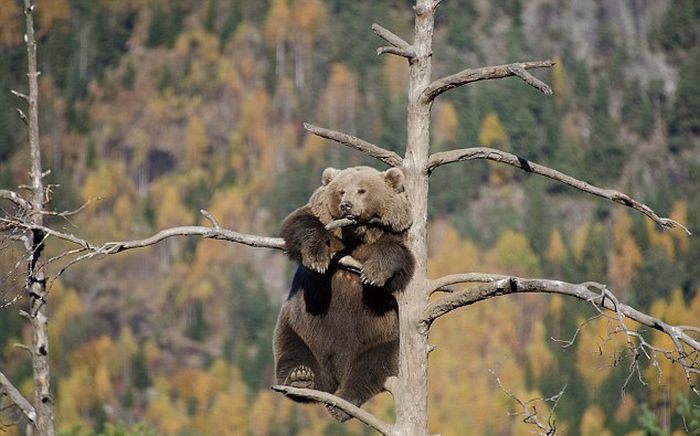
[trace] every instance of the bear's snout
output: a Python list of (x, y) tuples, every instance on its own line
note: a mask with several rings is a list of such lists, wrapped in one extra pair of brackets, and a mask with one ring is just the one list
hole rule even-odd
[(339, 206), (340, 210), (344, 215), (349, 214), (351, 213), (353, 206), (351, 202), (349, 201), (345, 200), (341, 202)]

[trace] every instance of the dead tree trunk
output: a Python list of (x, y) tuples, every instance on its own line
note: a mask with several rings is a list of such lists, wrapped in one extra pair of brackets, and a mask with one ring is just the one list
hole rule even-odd
[(394, 393), (397, 415), (395, 434), (416, 435), (427, 434), (428, 399), (428, 361), (429, 347), (427, 331), (418, 329), (422, 309), (427, 303), (428, 295), (425, 291), (427, 276), (427, 219), (428, 197), (428, 175), (425, 170), (429, 158), (430, 134), (430, 111), (432, 102), (422, 99), (422, 92), (430, 83), (432, 72), (432, 43), (434, 20), (434, 0), (418, 0), (415, 7), (415, 34), (410, 61), (407, 119), (407, 141), (403, 169), (406, 176), (406, 190), (413, 208), (413, 224), (409, 233), (409, 246), (417, 261), (413, 280), (405, 291), (398, 295), (400, 336), (399, 374), (397, 388)]
[(53, 403), (50, 386), (47, 291), (45, 275), (42, 268), (41, 259), (45, 241), (48, 236), (42, 229), (44, 222), (43, 216), (44, 206), (48, 199), (44, 184), (39, 140), (38, 95), (37, 49), (34, 31), (33, 14), (34, 8), (30, 0), (24, 0), (24, 9), (26, 24), (25, 42), (27, 47), (29, 95), (14, 91), (13, 94), (28, 104), (28, 116), (18, 107), (17, 112), (28, 127), (31, 169), (30, 174), (30, 198), (26, 199), (12, 191), (0, 190), (0, 197), (14, 203), (20, 215), (30, 227), (21, 239), (27, 250), (26, 292), (29, 299), (29, 310), (19, 312), (30, 323), (32, 334), (31, 346), (27, 347), (32, 356), (34, 405), (30, 404), (6, 377), (0, 372), (0, 386), (34, 426), (40, 435), (47, 435), (51, 436), (55, 433)]
[[(36, 413), (35, 427), (41, 435), (54, 435), (54, 423), (53, 400), (50, 389), (50, 376), (48, 330), (48, 306), (45, 276), (38, 264), (44, 247), (45, 233), (39, 230), (33, 230), (29, 246), (30, 254), (28, 269), (28, 291), (30, 299), (30, 306), (28, 316), (32, 329), (32, 340), (31, 347), (34, 387), (34, 406)], [(31, 158), (31, 205), (32, 209), (31, 222), (39, 226), (43, 225), (43, 210), (47, 195), (44, 188), (39, 139), (38, 105), (39, 101), (38, 91), (37, 48), (34, 34), (33, 13), (34, 7), (29, 0), (24, 0), (26, 23), (25, 41), (27, 46), (29, 93), (28, 99), (29, 111), (29, 138)]]

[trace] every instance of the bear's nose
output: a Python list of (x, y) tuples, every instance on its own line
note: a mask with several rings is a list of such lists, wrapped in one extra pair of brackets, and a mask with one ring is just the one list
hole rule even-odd
[(352, 203), (348, 201), (342, 201), (339, 206), (342, 213), (346, 214), (352, 211)]

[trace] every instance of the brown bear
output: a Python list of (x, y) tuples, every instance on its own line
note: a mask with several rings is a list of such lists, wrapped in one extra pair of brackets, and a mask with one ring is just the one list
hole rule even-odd
[[(412, 277), (415, 260), (403, 241), (412, 222), (409, 203), (403, 191), (404, 174), (397, 167), (381, 172), (369, 167), (354, 167), (343, 170), (328, 168), (323, 172), (322, 186), (313, 193), (308, 204), (292, 212), (282, 223), (281, 235), (285, 241), (287, 254), (300, 264), (295, 274), (288, 298), (282, 306), (274, 333), (273, 344), (277, 382), (286, 385), (320, 390), (332, 393), (358, 406), (382, 391), (386, 377), (398, 374), (398, 328), (397, 303), (393, 294), (404, 289)], [(339, 266), (337, 261), (348, 254), (364, 265), (359, 275)], [(356, 224), (327, 230), (326, 225), (341, 218), (351, 218)], [(351, 417), (335, 407), (328, 406), (330, 413), (341, 422)]]

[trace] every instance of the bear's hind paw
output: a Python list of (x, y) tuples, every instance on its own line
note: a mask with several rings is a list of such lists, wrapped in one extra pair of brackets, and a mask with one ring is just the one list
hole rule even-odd
[(301, 365), (294, 368), (287, 377), (284, 384), (288, 386), (299, 388), (306, 388), (311, 389), (314, 387), (314, 383), (315, 377), (313, 372), (309, 366)]
[(344, 422), (350, 419), (351, 415), (347, 414), (347, 413), (336, 407), (331, 405), (326, 405), (326, 407), (331, 416), (340, 422)]

